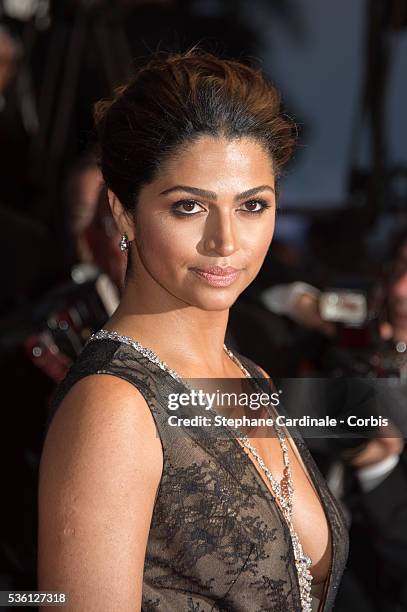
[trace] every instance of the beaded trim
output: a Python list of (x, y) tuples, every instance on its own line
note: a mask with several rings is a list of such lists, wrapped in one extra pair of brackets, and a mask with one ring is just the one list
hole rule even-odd
[[(243, 446), (249, 450), (265, 474), (278, 501), (290, 532), (299, 584), (301, 607), (302, 612), (312, 612), (311, 584), (313, 577), (309, 570), (312, 562), (309, 556), (304, 553), (301, 543), (292, 523), (293, 501), (294, 488), (285, 433), (278, 426), (274, 425), (283, 455), (284, 467), (282, 481), (278, 482), (273, 476), (256, 449), (251, 443), (248, 437), (237, 429), (233, 429), (225, 426), (231, 434), (239, 439)], [(193, 390), (178, 374), (159, 358), (156, 353), (128, 336), (121, 335), (117, 332), (102, 329), (88, 337), (87, 344), (93, 340), (104, 339), (109, 339), (121, 342), (131, 346), (137, 351), (170, 375), (176, 380), (184, 384), (188, 389)], [(224, 343), (224, 350), (248, 378), (251, 378), (251, 374)], [(212, 407), (210, 412), (215, 413)]]

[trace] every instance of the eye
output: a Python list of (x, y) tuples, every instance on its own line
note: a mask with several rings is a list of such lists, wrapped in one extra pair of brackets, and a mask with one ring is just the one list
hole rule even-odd
[[(179, 216), (192, 216), (202, 211), (203, 209), (201, 205), (197, 202), (193, 200), (181, 200), (171, 205), (171, 209), (173, 213)], [(199, 206), (200, 210), (193, 209)]]
[[(240, 209), (244, 212), (251, 214), (258, 214), (263, 212), (266, 208), (270, 208), (270, 204), (268, 204), (266, 200), (260, 199), (256, 199), (254, 200), (250, 200), (244, 203), (243, 206), (248, 206), (252, 208), (248, 209)], [(255, 207), (254, 209), (251, 207)]]

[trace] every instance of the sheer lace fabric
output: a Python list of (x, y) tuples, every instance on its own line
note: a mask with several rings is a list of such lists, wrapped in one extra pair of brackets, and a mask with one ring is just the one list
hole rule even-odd
[[(194, 612), (224, 611), (231, 612), (301, 612), (299, 589), (289, 531), (279, 508), (250, 459), (231, 435), (213, 435), (212, 428), (188, 427), (180, 435), (179, 428), (168, 426), (167, 394), (185, 392), (185, 387), (130, 346), (108, 339), (89, 342), (58, 388), (53, 400), (49, 423), (63, 397), (78, 380), (90, 374), (103, 373), (120, 377), (137, 387), (144, 397), (153, 415), (162, 444), (164, 460), (163, 473), (157, 493), (148, 540), (144, 566), (142, 610), (146, 612), (161, 610), (167, 612), (189, 611)], [(331, 529), (333, 557), (322, 609), (331, 610), (347, 558), (348, 548), (347, 528), (340, 508), (329, 491), (302, 439), (292, 431), (299, 452), (319, 495)], [(262, 376), (253, 361), (234, 353), (255, 379), (259, 391), (270, 391), (267, 380), (258, 381)], [(177, 416), (182, 416), (182, 408), (177, 411)]]

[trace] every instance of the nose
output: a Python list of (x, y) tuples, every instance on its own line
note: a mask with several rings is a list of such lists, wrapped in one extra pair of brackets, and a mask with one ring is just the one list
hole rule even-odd
[(213, 211), (212, 219), (209, 213), (205, 226), (204, 246), (207, 253), (215, 253), (222, 256), (230, 256), (239, 248), (238, 243), (238, 236), (237, 229), (234, 224), (232, 216), (233, 213), (229, 211)]

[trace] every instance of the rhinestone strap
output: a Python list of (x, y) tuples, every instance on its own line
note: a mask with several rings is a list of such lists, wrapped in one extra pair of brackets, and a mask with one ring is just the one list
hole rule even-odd
[[(278, 437), (283, 456), (284, 467), (282, 480), (278, 482), (273, 476), (256, 449), (251, 443), (248, 437), (237, 429), (226, 427), (232, 435), (238, 439), (251, 453), (271, 484), (272, 491), (278, 501), (290, 532), (298, 578), (302, 612), (312, 612), (312, 604), (311, 589), (312, 575), (309, 570), (312, 563), (310, 557), (305, 554), (292, 522), (294, 487), (285, 433), (275, 423), (274, 427)], [(91, 335), (87, 342), (100, 339), (109, 339), (121, 342), (131, 346), (137, 351), (181, 383), (191, 390), (193, 389), (152, 350), (143, 346), (137, 341), (127, 336), (121, 335), (117, 332), (102, 329)], [(251, 375), (229, 348), (224, 344), (224, 350), (249, 379)], [(214, 409), (208, 407), (211, 412), (215, 413)]]

